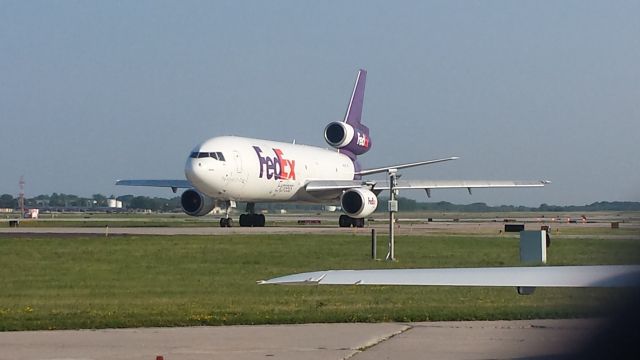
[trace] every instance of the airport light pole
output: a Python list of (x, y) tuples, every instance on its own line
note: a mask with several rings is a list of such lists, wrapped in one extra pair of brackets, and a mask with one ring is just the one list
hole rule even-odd
[(397, 184), (397, 169), (388, 169), (389, 179), (389, 199), (388, 203), (389, 219), (389, 245), (388, 253), (386, 257), (386, 261), (395, 261), (394, 233), (395, 221), (395, 214), (398, 210), (398, 203), (396, 199), (397, 191), (395, 188)]

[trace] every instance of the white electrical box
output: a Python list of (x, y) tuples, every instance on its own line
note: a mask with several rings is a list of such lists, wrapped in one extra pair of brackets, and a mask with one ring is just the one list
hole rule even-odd
[(398, 201), (396, 200), (389, 200), (388, 203), (388, 211), (393, 212), (397, 212), (398, 210)]
[(538, 231), (520, 231), (520, 261), (525, 264), (532, 265), (537, 265), (546, 264), (547, 259), (546, 234), (546, 230), (542, 230)]

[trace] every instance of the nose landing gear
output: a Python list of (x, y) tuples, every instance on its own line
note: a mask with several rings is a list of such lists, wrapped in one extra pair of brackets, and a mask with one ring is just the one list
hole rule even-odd
[(235, 201), (225, 201), (226, 208), (225, 211), (225, 217), (221, 218), (220, 221), (220, 227), (232, 227), (233, 225), (233, 220), (230, 216), (230, 213), (231, 209), (235, 207)]
[(221, 218), (220, 221), (220, 227), (232, 227), (233, 225), (233, 219), (229, 217), (230, 218)]

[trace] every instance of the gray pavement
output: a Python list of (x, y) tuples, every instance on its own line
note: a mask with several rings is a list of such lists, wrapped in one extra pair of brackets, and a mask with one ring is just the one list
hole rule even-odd
[(0, 359), (45, 359), (49, 360), (96, 359), (154, 359), (161, 355), (165, 360), (182, 359), (349, 359), (466, 359), (513, 358), (555, 356), (569, 353), (583, 344), (603, 320), (549, 320), (407, 323), (351, 324), (325, 324), (164, 328), (90, 330), (66, 331), (32, 331), (0, 333)]
[[(0, 227), (0, 234), (60, 234), (83, 235), (196, 235), (224, 236), (230, 234), (246, 234), (250, 235), (267, 234), (352, 234), (367, 235), (371, 234), (371, 229), (375, 228), (379, 236), (386, 236), (388, 232), (388, 225), (382, 224), (376, 224), (361, 228), (342, 228), (330, 226), (278, 226), (258, 228), (242, 227), (223, 228), (217, 227), (119, 227), (115, 226), (107, 228), (103, 227), (29, 227), (7, 228)], [(507, 236), (518, 237), (517, 233), (506, 234), (502, 232), (504, 225), (499, 223), (432, 223), (430, 224), (401, 224), (396, 228), (395, 235), (459, 234), (485, 236), (489, 235), (496, 236)], [(620, 235), (602, 234), (594, 234), (566, 235), (561, 232), (553, 232), (552, 237), (567, 238), (605, 238), (640, 239), (640, 226), (634, 224), (626, 227), (638, 230), (637, 234), (624, 233)], [(540, 228), (531, 225), (530, 229)]]

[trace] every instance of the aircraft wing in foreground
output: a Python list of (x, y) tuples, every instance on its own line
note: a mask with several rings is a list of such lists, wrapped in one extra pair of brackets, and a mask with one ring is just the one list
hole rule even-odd
[(517, 287), (519, 294), (531, 294), (535, 287), (625, 287), (640, 286), (640, 265), (599, 265), (595, 266), (560, 266), (514, 267), (463, 268), (409, 269), (351, 270), (330, 270), (293, 274), (259, 282), (259, 284), (307, 285), (371, 285), (456, 286)]

